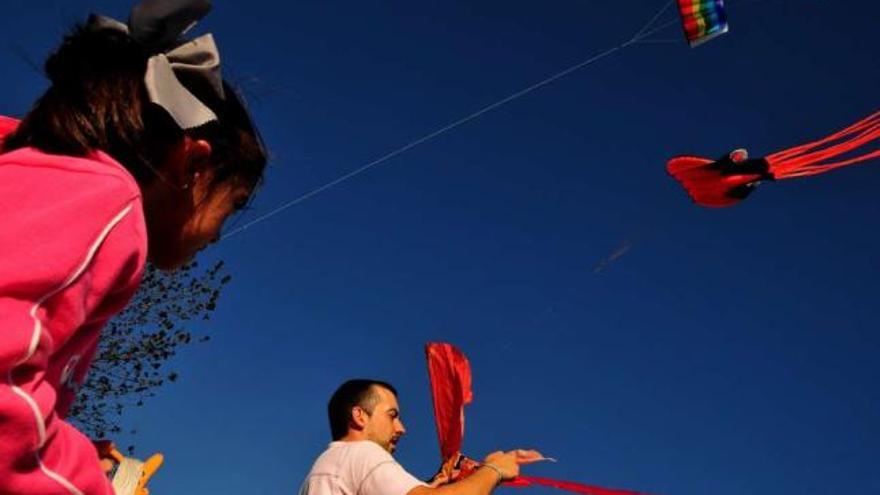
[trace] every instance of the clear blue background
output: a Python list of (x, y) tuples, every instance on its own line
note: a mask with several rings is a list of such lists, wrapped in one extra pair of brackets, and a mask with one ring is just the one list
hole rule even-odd
[[(878, 310), (880, 162), (819, 177), (765, 185), (734, 209), (706, 210), (693, 205), (663, 168), (667, 157), (685, 152), (716, 156), (743, 145), (759, 156), (829, 133), (876, 110), (880, 68), (877, 35), (880, 9), (874, 1), (730, 0), (731, 33), (691, 51), (674, 25), (652, 36), (662, 43), (632, 46), (406, 153), (229, 238), (206, 253), (206, 260), (226, 259), (233, 278), (209, 327), (212, 343), (195, 347), (174, 361), (182, 379), (128, 418), (138, 429), (139, 455), (162, 450), (168, 460), (151, 485), (153, 494), (292, 494), (328, 439), (325, 402), (340, 381), (357, 376), (384, 378), (398, 385), (408, 431), (397, 456), (415, 475), (429, 476), (439, 463), (422, 347), (429, 339), (455, 342), (470, 356), (477, 399), (468, 411), (466, 452), (478, 457), (496, 448), (535, 447), (559, 459), (557, 464), (533, 466), (528, 473), (667, 495), (880, 493), (880, 418)], [(274, 159), (255, 205), (239, 224), (503, 97), (629, 39), (666, 1), (274, 1), (220, 2), (199, 29), (217, 34), (227, 76), (244, 87)], [(22, 59), (41, 61), (69, 25), (93, 10), (125, 19), (128, 8), (119, 0), (10, 1), (4, 10), (0, 112), (20, 116), (46, 84)], [(657, 23), (676, 19), (671, 9)]]

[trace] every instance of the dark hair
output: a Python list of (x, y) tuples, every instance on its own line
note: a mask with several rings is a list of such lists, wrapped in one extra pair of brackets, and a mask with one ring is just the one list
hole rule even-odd
[(332, 439), (339, 440), (347, 434), (351, 418), (351, 409), (357, 405), (363, 409), (371, 415), (379, 399), (374, 387), (383, 387), (397, 396), (397, 391), (393, 386), (386, 382), (368, 379), (352, 379), (342, 384), (333, 394), (328, 404), (328, 414)]
[(112, 29), (99, 29), (78, 25), (64, 39), (59, 47), (46, 61), (45, 71), (52, 84), (22, 120), (15, 132), (5, 138), (2, 151), (31, 146), (48, 153), (84, 156), (95, 150), (103, 150), (122, 164), (142, 186), (156, 179), (159, 169), (171, 147), (186, 135), (196, 139), (206, 139), (212, 146), (212, 163), (215, 184), (235, 177), (254, 187), (260, 182), (267, 158), (259, 136), (242, 102), (232, 87), (224, 81), (226, 99), (221, 99), (212, 91), (184, 81), (190, 91), (216, 114), (219, 119), (183, 132), (162, 108), (149, 101), (143, 80), (150, 54), (126, 33)]

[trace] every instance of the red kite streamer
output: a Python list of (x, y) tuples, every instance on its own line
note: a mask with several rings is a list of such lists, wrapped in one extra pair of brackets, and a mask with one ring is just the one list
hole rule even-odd
[[(453, 474), (451, 480), (462, 479), (479, 467), (479, 463), (460, 454), (464, 430), (464, 406), (470, 403), (473, 399), (471, 372), (469, 362), (463, 353), (453, 345), (446, 343), (430, 343), (425, 345), (435, 413), (435, 418), (442, 457), (444, 461), (444, 467), (448, 466)], [(563, 481), (538, 477), (520, 476), (512, 480), (505, 482), (505, 486), (515, 487), (544, 486), (586, 495), (642, 495), (638, 492), (606, 488), (567, 481)], [(524, 463), (544, 459), (531, 457), (524, 459)]]
[(460, 452), (463, 438), (464, 426), (464, 406), (472, 401), (471, 375), (469, 362), (462, 352), (450, 344), (430, 343), (426, 347), (426, 352), (434, 406), (435, 418), (442, 459), (448, 459)]

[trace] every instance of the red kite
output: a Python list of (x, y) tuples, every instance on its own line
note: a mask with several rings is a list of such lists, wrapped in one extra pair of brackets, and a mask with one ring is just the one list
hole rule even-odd
[(880, 149), (875, 149), (880, 138), (880, 112), (876, 112), (868, 117), (836, 133), (819, 140), (771, 154), (764, 158), (749, 159), (745, 150), (737, 150), (717, 160), (713, 160), (695, 156), (680, 156), (670, 159), (667, 164), (667, 171), (680, 182), (692, 199), (701, 206), (712, 207), (730, 206), (746, 198), (761, 181), (785, 179), (815, 175), (880, 157)]

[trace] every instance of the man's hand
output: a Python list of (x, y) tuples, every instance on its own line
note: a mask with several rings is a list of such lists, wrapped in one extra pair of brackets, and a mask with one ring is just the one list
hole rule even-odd
[(525, 452), (527, 451), (514, 450), (509, 452), (498, 451), (487, 455), (483, 462), (484, 465), (488, 464), (497, 468), (500, 476), (500, 481), (506, 481), (514, 478), (519, 475), (520, 469), (520, 457), (519, 452)]
[(406, 495), (491, 495), (492, 491), (502, 482), (512, 480), (520, 474), (520, 465), (542, 461), (553, 460), (545, 457), (538, 451), (518, 449), (505, 452), (500, 451), (489, 454), (481, 464), (459, 453), (454, 454), (442, 464), (440, 470), (432, 479), (427, 486), (418, 486), (409, 491)]
[(513, 451), (516, 454), (518, 462), (521, 465), (530, 464), (545, 461), (556, 462), (556, 460), (552, 458), (546, 457), (538, 451), (534, 450), (527, 450), (520, 449)]
[(450, 480), (449, 476), (441, 469), (437, 474), (435, 474), (433, 478), (428, 481), (428, 487), (435, 488), (448, 484)]

